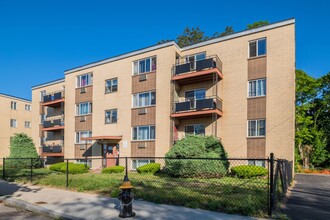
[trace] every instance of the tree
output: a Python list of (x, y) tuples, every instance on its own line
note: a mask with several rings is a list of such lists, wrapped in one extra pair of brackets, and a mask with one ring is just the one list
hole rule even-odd
[(326, 147), (328, 141), (326, 133), (326, 124), (321, 124), (327, 121), (327, 116), (325, 116), (328, 111), (328, 103), (325, 99), (327, 98), (325, 94), (327, 90), (324, 82), (324, 78), (316, 79), (310, 76), (303, 71), (297, 69), (296, 74), (296, 136), (295, 140), (296, 150), (300, 155), (296, 155), (296, 163), (302, 163), (303, 168), (308, 168), (311, 166), (321, 166), (324, 162), (328, 160), (329, 154)]
[(186, 27), (182, 34), (180, 34), (177, 38), (177, 42), (180, 47), (184, 47), (187, 46), (204, 41), (208, 39), (208, 37), (204, 36), (204, 32), (200, 30), (200, 28), (199, 27), (190, 29), (189, 27)]
[[(18, 168), (27, 168), (32, 165), (31, 164), (31, 160), (30, 158), (33, 158), (33, 167), (38, 167), (41, 165), (38, 154), (34, 145), (33, 142), (32, 138), (23, 133), (20, 133), (10, 138), (10, 154), (9, 158), (6, 163), (8, 166)], [(18, 158), (28, 158), (30, 159), (16, 159)]]
[(234, 31), (232, 27), (233, 26), (226, 26), (225, 31), (221, 32), (223, 33), (217, 33), (219, 32), (214, 33), (212, 38), (223, 37), (234, 33)]
[(246, 30), (247, 28), (247, 30), (256, 28), (264, 26), (269, 24), (269, 22), (267, 21), (258, 21), (251, 24), (248, 24)]

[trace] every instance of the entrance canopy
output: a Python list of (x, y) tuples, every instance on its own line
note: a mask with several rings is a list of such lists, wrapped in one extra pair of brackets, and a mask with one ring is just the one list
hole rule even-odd
[(82, 137), (81, 140), (94, 140), (103, 142), (104, 141), (118, 141), (122, 140), (122, 136), (94, 136), (92, 137)]

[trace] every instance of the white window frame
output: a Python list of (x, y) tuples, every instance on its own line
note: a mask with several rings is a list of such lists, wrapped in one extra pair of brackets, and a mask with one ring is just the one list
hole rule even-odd
[(13, 128), (17, 128), (18, 126), (17, 120), (15, 119), (10, 119), (10, 127)]
[(11, 109), (13, 110), (17, 110), (17, 102), (13, 101), (11, 101)]
[[(110, 110), (105, 110), (105, 124), (113, 124), (117, 123), (118, 119), (118, 110), (116, 109), (108, 109)], [(116, 120), (114, 123), (112, 120), (112, 116), (114, 111), (116, 111)], [(110, 117), (109, 121), (107, 121), (107, 112), (110, 112)]]
[[(76, 116), (82, 116), (92, 114), (92, 102), (84, 102), (76, 104)], [(89, 113), (84, 114), (80, 114), (80, 112), (82, 105), (84, 105), (87, 104), (88, 112)]]
[[(205, 124), (188, 124), (190, 125), (185, 125), (184, 128), (185, 129), (184, 132), (186, 136), (188, 134), (193, 135), (200, 135), (205, 136), (206, 134), (206, 128)], [(194, 127), (199, 126), (201, 125), (204, 126), (204, 134), (196, 134), (195, 130), (197, 129)], [(194, 133), (193, 134), (189, 133), (186, 133), (186, 127), (188, 127), (189, 126), (193, 126), (194, 128)]]
[[(265, 97), (267, 93), (267, 82), (266, 78), (259, 78), (261, 79), (250, 80), (248, 81), (247, 86), (247, 97), (250, 98), (261, 97)], [(251, 82), (256, 82), (255, 85), (256, 85), (255, 92), (256, 90), (256, 95), (254, 96), (250, 96), (250, 83), (253, 83)], [(264, 94), (258, 95), (259, 91), (258, 82), (260, 81), (264, 81)]]
[[(150, 92), (145, 92), (133, 94), (132, 97), (132, 108), (139, 108), (144, 107), (155, 106), (156, 104), (157, 97), (156, 95), (156, 91), (148, 91)], [(139, 97), (140, 95), (144, 95), (142, 94), (148, 94), (149, 98), (149, 102), (145, 105), (141, 105), (141, 103), (139, 103), (140, 98)], [(155, 98), (155, 102), (156, 103), (152, 104), (152, 93), (154, 93)], [(137, 97), (137, 105), (135, 105), (134, 99), (135, 101), (135, 97)]]
[(25, 121), (24, 126), (25, 124), (25, 128), (31, 128), (31, 122), (29, 121)]
[(248, 165), (252, 165), (257, 166), (265, 167), (266, 163), (265, 160), (248, 160)]
[[(262, 56), (266, 56), (267, 54), (267, 39), (265, 36), (264, 38), (256, 39), (257, 40), (252, 40), (248, 42), (248, 58), (253, 58)], [(260, 40), (266, 40), (266, 50), (265, 54), (259, 55), (258, 52), (258, 41), (262, 41)], [(251, 42), (256, 42), (256, 56), (251, 57), (250, 54), (250, 43), (253, 43)]]
[[(92, 137), (92, 131), (88, 130), (90, 131), (83, 131), (75, 132), (75, 144), (85, 144), (87, 141), (87, 144), (91, 144), (92, 142), (92, 140), (86, 140), (88, 141), (82, 140), (81, 139), (82, 136), (81, 135), (82, 133), (86, 133), (87, 132), (88, 133), (88, 137)], [(79, 138), (78, 136), (79, 134)]]
[[(109, 79), (105, 81), (105, 94), (116, 92), (118, 91), (118, 78), (111, 78), (113, 79)], [(114, 89), (113, 81), (116, 81), (116, 88), (114, 91), (113, 87)], [(111, 84), (109, 87), (107, 84), (108, 81), (112, 82), (111, 83)]]
[[(142, 59), (134, 61), (133, 60), (132, 67), (132, 75), (138, 75), (147, 73), (156, 71), (157, 69), (157, 57), (155, 56), (151, 56), (153, 57), (149, 57)], [(140, 62), (145, 61), (145, 70), (146, 68), (146, 60), (150, 60), (150, 69), (149, 71), (141, 72), (140, 71)], [(153, 71), (152, 64), (152, 60), (155, 59), (156, 61), (156, 67)], [(137, 71), (135, 71), (135, 65), (137, 62)]]
[[(155, 160), (145, 159), (135, 159), (135, 160), (131, 160), (132, 164), (131, 162), (131, 170), (135, 170), (139, 167), (147, 164), (154, 163), (155, 163)], [(148, 163), (143, 163), (140, 165), (139, 166), (139, 161), (144, 161)], [(133, 166), (134, 162), (135, 161), (136, 161), (136, 167)]]
[[(88, 74), (83, 74), (76, 77), (76, 88), (80, 88), (88, 86), (93, 84), (93, 74), (91, 73), (86, 73)], [(87, 78), (87, 84), (82, 86), (81, 81), (82, 83), (81, 78), (85, 76), (86, 76)]]
[(25, 110), (27, 111), (31, 111), (31, 105), (27, 104), (25, 104)]
[[(155, 140), (156, 136), (156, 126), (154, 125), (143, 125), (145, 126), (140, 126), (132, 127), (132, 135), (131, 137), (132, 141), (144, 141)], [(149, 138), (145, 139), (139, 139), (139, 129), (143, 127), (143, 128), (147, 127), (148, 129), (148, 134)], [(154, 127), (155, 135), (154, 133), (154, 138), (150, 138), (151, 136), (151, 127)], [(137, 130), (136, 139), (134, 139), (134, 131), (135, 127)]]
[[(265, 137), (267, 132), (266, 131), (266, 119), (257, 119), (253, 120), (248, 120), (247, 123), (247, 137), (251, 138), (256, 137)], [(250, 122), (254, 122), (252, 121), (256, 122), (255, 127), (255, 134), (254, 136), (250, 136), (249, 134), (250, 128)], [(259, 129), (260, 125), (259, 126), (260, 121), (264, 121), (264, 128), (265, 132), (264, 132), (265, 134), (264, 135), (260, 135), (260, 133)]]

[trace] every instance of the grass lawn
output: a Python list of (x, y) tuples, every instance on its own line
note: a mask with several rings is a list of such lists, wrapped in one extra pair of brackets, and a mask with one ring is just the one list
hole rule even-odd
[[(157, 203), (179, 205), (194, 208), (198, 208), (216, 211), (246, 215), (263, 217), (267, 215), (268, 199), (268, 187), (267, 178), (261, 178), (241, 179), (233, 177), (228, 177), (208, 179), (190, 178), (174, 178), (161, 174), (156, 175), (148, 174), (129, 173), (129, 177), (134, 187), (133, 192), (136, 198)], [(69, 175), (69, 188), (73, 190), (96, 193), (105, 196), (117, 197), (120, 191), (119, 188), (125, 174), (103, 174), (87, 173), (83, 174)], [(40, 174), (33, 177), (33, 184), (56, 187), (61, 188), (65, 188), (66, 180), (66, 174), (54, 173), (49, 174), (45, 169), (41, 169), (33, 171)], [(15, 181), (28, 181), (29, 177), (19, 177)]]

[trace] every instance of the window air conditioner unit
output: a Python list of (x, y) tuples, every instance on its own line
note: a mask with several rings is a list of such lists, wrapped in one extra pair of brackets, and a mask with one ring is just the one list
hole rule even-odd
[(146, 81), (147, 79), (147, 75), (145, 74), (139, 76), (139, 81), (141, 82), (142, 81)]
[(138, 143), (138, 148), (146, 148), (146, 142), (142, 143)]
[(81, 116), (80, 118), (80, 122), (85, 122), (86, 120), (86, 116)]
[(86, 88), (84, 87), (80, 89), (80, 93), (86, 93)]
[(147, 114), (147, 108), (140, 108), (142, 109), (138, 109), (138, 115), (142, 115)]

